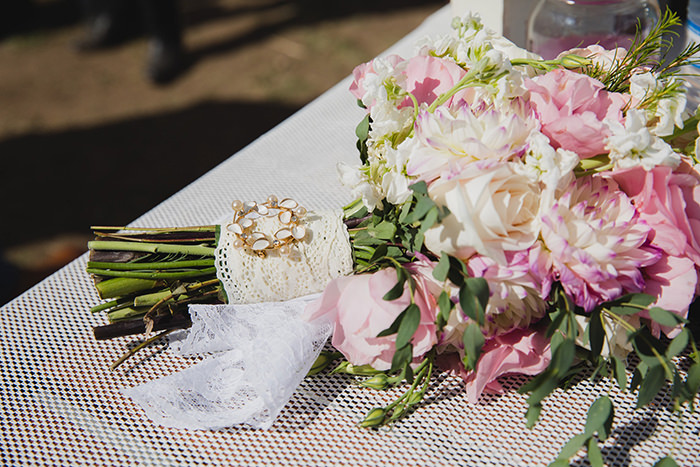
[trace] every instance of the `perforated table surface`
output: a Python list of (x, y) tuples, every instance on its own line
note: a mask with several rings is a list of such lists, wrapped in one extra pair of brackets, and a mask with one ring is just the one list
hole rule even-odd
[[(397, 465), (405, 466), (454, 465), (518, 466), (547, 465), (570, 437), (582, 431), (588, 406), (601, 394), (610, 392), (616, 406), (615, 429), (602, 448), (608, 465), (649, 465), (670, 452), (681, 465), (700, 465), (700, 417), (686, 413), (680, 422), (666, 408), (669, 399), (658, 397), (650, 408), (635, 410), (635, 396), (585, 380), (547, 400), (539, 424), (531, 430), (524, 427), (525, 399), (515, 391), (525, 378), (515, 377), (504, 379), (505, 394), (484, 396), (477, 405), (468, 403), (459, 380), (443, 374), (434, 379), (426, 403), (408, 418), (388, 428), (376, 430), (360, 429), (356, 423), (373, 407), (387, 403), (393, 394), (359, 388), (344, 376), (307, 377), (277, 421), (267, 430), (234, 428), (218, 431), (193, 431), (164, 428), (152, 423), (138, 406), (118, 391), (189, 366), (193, 361), (170, 354), (163, 344), (154, 346), (115, 372), (108, 369), (132, 339), (95, 342), (90, 327), (103, 323), (103, 317), (91, 315), (88, 310), (99, 301), (85, 270), (85, 255), (0, 309), (0, 360), (2, 408), (0, 454), (3, 465), (164, 465), (306, 465), (310, 466)], [(348, 91), (350, 80), (346, 79), (295, 115), (133, 223), (138, 226), (184, 226), (210, 223), (227, 213), (231, 199), (264, 200), (270, 194), (290, 196), (312, 209), (335, 208), (350, 201), (350, 194), (337, 183), (337, 161), (357, 162), (354, 128), (364, 114)], [(444, 7), (388, 52), (409, 56), (418, 37), (447, 31), (451, 11)], [(581, 457), (575, 457), (572, 465), (587, 465)]]

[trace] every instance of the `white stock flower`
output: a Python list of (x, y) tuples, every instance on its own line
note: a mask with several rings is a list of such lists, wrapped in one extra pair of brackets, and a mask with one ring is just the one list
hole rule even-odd
[(450, 214), (425, 233), (425, 246), (435, 254), (447, 253), (462, 259), (469, 258), (474, 252), (490, 257), (501, 264), (505, 264), (505, 252), (525, 250), (535, 242), (539, 233), (538, 215), (540, 196), (540, 188), (525, 176), (516, 172), (512, 163), (489, 161), (480, 161), (468, 165), (465, 169), (451, 177), (440, 178), (430, 184), (428, 190), (429, 197), (440, 206), (448, 207)]
[(351, 189), (352, 195), (361, 198), (364, 204), (370, 211), (380, 204), (383, 198), (382, 194), (378, 188), (367, 176), (363, 174), (362, 168), (353, 167), (343, 162), (338, 162), (337, 169), (341, 184)]
[(617, 168), (629, 168), (641, 165), (646, 171), (660, 165), (676, 168), (680, 163), (680, 155), (675, 152), (672, 147), (660, 138), (652, 133), (646, 125), (646, 117), (643, 111), (636, 109), (632, 109), (627, 112), (624, 126), (618, 122), (611, 120), (606, 120), (611, 133), (606, 142), (606, 148), (610, 151), (609, 156)]
[[(648, 110), (646, 110), (647, 120), (653, 122), (649, 132), (660, 137), (671, 135), (674, 131), (674, 127), (682, 128), (687, 99), (685, 93), (677, 92), (661, 98), (650, 105)], [(642, 102), (651, 96), (660, 89), (662, 85), (651, 72), (633, 74), (630, 78), (630, 93), (637, 102)], [(674, 77), (670, 83), (666, 83), (666, 86), (671, 86), (675, 80)]]

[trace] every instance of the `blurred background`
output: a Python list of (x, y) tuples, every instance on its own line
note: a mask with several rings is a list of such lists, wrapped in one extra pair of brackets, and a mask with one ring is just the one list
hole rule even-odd
[(103, 43), (94, 42), (104, 23), (87, 22), (82, 0), (12, 0), (3, 4), (0, 20), (0, 199), (3, 208), (0, 226), (0, 305), (12, 298), (86, 251), (90, 225), (122, 225), (130, 222), (212, 168), (351, 73), (353, 67), (372, 58), (405, 35), (448, 1), (422, 0), (325, 1), (321, 0), (181, 0), (178, 5), (182, 29), (183, 58), (171, 76), (155, 79), (147, 70), (153, 49), (138, 1), (119, 0), (121, 27)]

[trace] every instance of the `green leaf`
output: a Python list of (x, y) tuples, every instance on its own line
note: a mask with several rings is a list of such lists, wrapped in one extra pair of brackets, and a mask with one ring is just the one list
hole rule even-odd
[(432, 273), (434, 278), (440, 282), (445, 282), (447, 278), (450, 267), (449, 255), (443, 252), (440, 257), (438, 263), (434, 269)]
[(669, 456), (665, 456), (657, 461), (654, 465), (653, 467), (679, 467), (678, 465), (673, 458)]
[(590, 463), (592, 467), (603, 467), (604, 463), (601, 451), (595, 438), (590, 438), (588, 441), (587, 448), (588, 458)]
[(397, 348), (403, 347), (409, 343), (419, 325), (421, 316), (420, 309), (415, 303), (411, 303), (404, 311), (405, 314), (397, 332), (396, 343)]
[(447, 292), (443, 290), (438, 298), (439, 317), (445, 324), (448, 320), (451, 312), (454, 305), (451, 300), (450, 296)]
[(465, 355), (465, 366), (467, 369), (476, 370), (478, 360), (481, 354), (482, 348), (485, 342), (485, 339), (479, 326), (472, 322), (466, 328), (463, 335), (463, 340)]
[(448, 256), (450, 267), (448, 271), (448, 277), (452, 283), (456, 285), (457, 287), (461, 287), (464, 283), (465, 277), (467, 274), (466, 265), (460, 260), (452, 256)]
[(368, 113), (361, 122), (357, 126), (355, 130), (356, 135), (360, 140), (364, 140), (368, 138), (370, 125), (370, 116)]
[(428, 197), (424, 195), (418, 197), (415, 205), (408, 215), (405, 217), (404, 222), (408, 224), (412, 224), (423, 219), (430, 210), (435, 207), (435, 203)]
[(685, 350), (689, 343), (690, 339), (690, 331), (686, 328), (685, 328), (670, 342), (665, 354), (668, 359), (672, 358), (678, 355)]
[(682, 324), (688, 321), (671, 312), (659, 307), (653, 307), (649, 309), (649, 315), (652, 320), (663, 326), (674, 327), (679, 324)]
[(591, 314), (588, 326), (588, 332), (592, 359), (595, 359), (600, 356), (606, 334), (601, 317), (601, 313), (599, 309), (595, 309)]
[(540, 383), (537, 387), (533, 389), (527, 400), (528, 404), (531, 405), (539, 404), (544, 399), (558, 386), (559, 379), (550, 371), (546, 371), (540, 375), (544, 375), (543, 379), (538, 383)]
[(565, 309), (560, 309), (558, 308), (553, 311), (549, 313), (549, 316), (551, 321), (546, 332), (546, 337), (551, 337), (561, 326), (568, 313)]
[(526, 415), (526, 426), (531, 429), (537, 422), (539, 418), (541, 411), (542, 407), (540, 403), (534, 404), (529, 406)]
[(417, 193), (422, 194), (427, 196), (428, 193), (427, 188), (427, 183), (424, 181), (420, 181), (409, 186), (410, 189), (415, 193)]
[(389, 371), (395, 372), (403, 369), (409, 365), (412, 359), (412, 347), (411, 343), (397, 349), (393, 357), (392, 362), (391, 370)]
[(480, 326), (484, 326), (485, 316), (485, 307), (488, 302), (489, 294), (488, 285), (485, 279), (481, 278), (467, 278), (464, 283), (459, 292), (459, 301), (463, 312)]
[(656, 297), (646, 294), (629, 294), (610, 302), (608, 310), (617, 315), (626, 315), (635, 314), (640, 312), (656, 300)]
[(644, 363), (651, 368), (662, 364), (662, 360), (658, 355), (664, 355), (664, 345), (657, 339), (644, 327), (630, 335), (630, 339), (637, 354)]
[(584, 434), (577, 434), (570, 439), (562, 448), (559, 453), (557, 459), (566, 461), (565, 465), (569, 466), (568, 460), (573, 456), (581, 449), (588, 439), (589, 437)]
[(391, 240), (394, 238), (396, 231), (396, 226), (394, 223), (387, 221), (383, 221), (378, 224), (374, 226), (368, 228), (367, 231), (371, 237), (384, 240)]
[(646, 405), (653, 400), (662, 388), (666, 380), (665, 375), (665, 371), (663, 367), (659, 365), (648, 368), (650, 369), (642, 380), (639, 389), (636, 408), (640, 408)]
[(591, 406), (588, 411), (584, 432), (587, 436), (591, 437), (597, 432), (600, 439), (605, 440), (610, 435), (614, 418), (614, 408), (611, 400), (606, 395), (596, 400)]
[(627, 380), (626, 367), (624, 362), (619, 358), (615, 356), (610, 357), (613, 367), (614, 375), (618, 385), (621, 390), (625, 390), (627, 386)]
[(385, 337), (397, 333), (399, 329), (400, 325), (406, 314), (408, 307), (402, 311), (391, 324), (390, 327), (380, 332), (376, 337)]
[(575, 344), (573, 340), (568, 338), (563, 340), (559, 346), (554, 350), (552, 359), (548, 368), (553, 368), (555, 375), (562, 376), (567, 373), (570, 368), (575, 356)]
[(700, 389), (700, 363), (695, 362), (689, 369), (687, 375), (685, 384), (688, 391), (693, 397)]
[(399, 298), (404, 294), (405, 290), (405, 283), (408, 278), (407, 272), (402, 268), (396, 268), (397, 276), (397, 283), (383, 296), (383, 300), (390, 301), (395, 300)]

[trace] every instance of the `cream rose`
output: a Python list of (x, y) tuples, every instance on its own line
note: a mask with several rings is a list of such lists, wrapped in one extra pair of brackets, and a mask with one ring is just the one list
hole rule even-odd
[(434, 253), (439, 254), (443, 251), (465, 260), (476, 252), (491, 258), (504, 265), (506, 251), (520, 251), (528, 248), (536, 241), (539, 231), (538, 217), (540, 194), (539, 186), (514, 169), (513, 163), (480, 161), (468, 165), (458, 174), (450, 178), (439, 178), (429, 185), (428, 194), (438, 205), (447, 207), (450, 213), (441, 223), (428, 230), (425, 235), (425, 246)]

